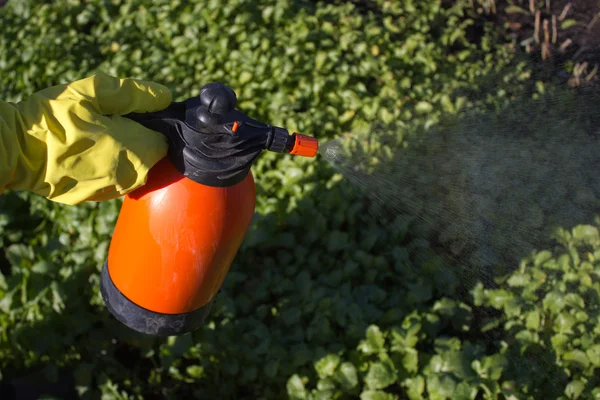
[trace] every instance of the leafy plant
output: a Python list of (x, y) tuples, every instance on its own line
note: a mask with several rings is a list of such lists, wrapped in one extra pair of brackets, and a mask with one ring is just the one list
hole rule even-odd
[[(476, 284), (459, 269), (449, 268), (443, 249), (432, 240), (432, 223), (403, 215), (393, 220), (372, 218), (386, 209), (365, 200), (346, 177), (327, 167), (324, 154), (315, 161), (265, 153), (253, 167), (258, 191), (255, 219), (204, 328), (183, 337), (160, 339), (144, 337), (126, 329), (107, 313), (99, 293), (99, 276), (121, 201), (65, 207), (28, 194), (8, 192), (0, 196), (0, 238), (6, 258), (0, 258), (0, 369), (3, 382), (11, 382), (37, 371), (49, 383), (68, 375), (74, 380), (71, 388), (82, 398), (128, 399), (149, 398), (272, 398), (346, 395), (368, 399), (390, 398), (404, 391), (412, 398), (456, 393), (468, 399), (475, 393), (544, 392), (591, 393), (594, 346), (575, 342), (576, 330), (560, 361), (574, 376), (565, 386), (551, 387), (544, 379), (562, 376), (555, 361), (524, 370), (529, 387), (509, 386), (515, 378), (506, 371), (520, 362), (513, 349), (502, 348), (503, 339), (521, 344), (534, 335), (496, 327), (481, 334), (483, 319), (491, 316), (490, 326), (521, 320), (495, 302), (504, 293), (485, 285), (476, 306), (459, 288)], [(388, 157), (406, 144), (402, 136), (421, 137), (465, 111), (507, 107), (520, 96), (542, 98), (540, 83), (531, 80), (531, 65), (518, 59), (496, 34), (494, 27), (485, 24), (480, 40), (472, 40), (468, 1), (444, 2), (440, 0), (360, 3), (280, 0), (256, 1), (109, 0), (73, 1), (12, 0), (0, 12), (0, 97), (14, 102), (41, 88), (78, 79), (102, 69), (109, 74), (155, 80), (170, 86), (178, 101), (197, 94), (203, 83), (220, 80), (234, 88), (240, 100), (239, 107), (257, 119), (315, 135), (324, 144), (349, 132), (372, 132), (367, 148), (357, 145), (355, 156), (364, 155), (366, 168), (383, 171)], [(521, 292), (506, 283), (497, 283), (514, 299)], [(377, 126), (397, 126), (390, 136), (377, 133)], [(582, 351), (590, 363), (579, 370), (575, 360), (583, 360)], [(565, 281), (566, 291), (587, 298)], [(423, 173), (415, 178), (428, 180), (436, 175)], [(588, 122), (575, 119), (579, 131)], [(31, 387), (44, 379), (26, 380)]]
[(347, 398), (376, 399), (477, 399), (537, 399), (542, 398), (573, 399), (596, 398), (599, 394), (597, 372), (600, 367), (598, 336), (598, 299), (600, 288), (597, 272), (600, 253), (600, 239), (598, 226), (580, 225), (570, 231), (562, 230), (556, 233), (559, 246), (555, 251), (536, 251), (524, 259), (518, 269), (509, 275), (498, 289), (486, 289), (480, 282), (471, 290), (471, 299), (466, 303), (443, 297), (425, 310), (408, 314), (398, 323), (383, 329), (374, 324), (368, 327), (363, 338), (356, 347), (326, 354), (314, 364), (314, 374), (307, 376), (295, 374), (287, 381), (288, 396), (293, 399)]

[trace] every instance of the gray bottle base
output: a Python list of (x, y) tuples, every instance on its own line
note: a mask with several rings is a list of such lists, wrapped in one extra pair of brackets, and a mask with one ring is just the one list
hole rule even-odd
[(110, 277), (108, 269), (108, 261), (106, 261), (103, 267), (101, 278), (101, 293), (107, 307), (113, 316), (122, 323), (131, 329), (144, 334), (163, 337), (183, 335), (192, 331), (196, 330), (202, 326), (211, 309), (212, 301), (209, 304), (189, 313), (177, 314), (164, 314), (151, 311), (137, 305), (125, 297), (117, 288)]

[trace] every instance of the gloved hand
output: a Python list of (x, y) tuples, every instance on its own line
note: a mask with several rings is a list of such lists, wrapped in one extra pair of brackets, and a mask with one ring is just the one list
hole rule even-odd
[(0, 101), (0, 193), (7, 189), (33, 192), (60, 203), (75, 204), (85, 201), (104, 201), (119, 197), (145, 184), (148, 171), (167, 154), (168, 145), (165, 136), (122, 116), (132, 112), (150, 112), (165, 109), (172, 101), (172, 95), (168, 88), (156, 83), (127, 78), (122, 80), (99, 72), (93, 76), (65, 85), (59, 85), (43, 90), (16, 104)]

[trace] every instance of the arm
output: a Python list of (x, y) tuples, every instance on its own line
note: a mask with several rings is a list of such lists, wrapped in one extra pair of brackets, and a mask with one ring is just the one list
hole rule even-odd
[(121, 116), (133, 112), (149, 112), (164, 109), (172, 102), (172, 95), (168, 88), (158, 84), (129, 78), (121, 79), (99, 73), (88, 78), (66, 85), (59, 85), (43, 90), (16, 104), (0, 101), (0, 193), (6, 189), (30, 191), (60, 203), (75, 204), (85, 201), (103, 201), (119, 197), (145, 184), (148, 170), (167, 154), (167, 141), (163, 135)]

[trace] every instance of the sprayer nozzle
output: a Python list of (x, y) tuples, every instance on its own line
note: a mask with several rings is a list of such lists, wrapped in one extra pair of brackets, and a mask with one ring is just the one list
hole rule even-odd
[(307, 157), (315, 157), (318, 151), (319, 146), (318, 141), (316, 138), (303, 135), (302, 134), (294, 133), (293, 135), (294, 139), (294, 143), (292, 148), (289, 154), (302, 156)]

